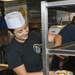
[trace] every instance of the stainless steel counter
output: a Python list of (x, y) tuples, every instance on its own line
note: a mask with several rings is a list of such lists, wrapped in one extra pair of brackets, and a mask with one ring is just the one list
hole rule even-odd
[(2, 71), (8, 69), (7, 67), (1, 67), (0, 65), (0, 71)]

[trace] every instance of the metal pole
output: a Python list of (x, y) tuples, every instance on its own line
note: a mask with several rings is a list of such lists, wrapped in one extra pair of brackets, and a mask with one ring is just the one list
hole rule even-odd
[(55, 7), (66, 6), (64, 5), (69, 6), (67, 5), (71, 6), (69, 5), (75, 5), (75, 0), (66, 0), (62, 1), (57, 1), (51, 2), (47, 2), (46, 5), (47, 9), (49, 7)]
[(48, 37), (48, 9), (46, 7), (46, 3), (47, 2), (43, 1), (41, 3), (41, 19), (42, 27), (41, 25), (42, 29), (42, 42), (43, 56), (43, 71), (44, 75), (49, 75), (48, 72), (49, 72), (49, 68), (47, 67), (49, 67), (48, 62), (48, 57), (46, 47), (47, 49)]

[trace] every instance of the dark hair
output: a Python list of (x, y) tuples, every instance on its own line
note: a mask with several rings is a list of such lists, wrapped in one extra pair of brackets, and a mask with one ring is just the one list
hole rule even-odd
[(7, 29), (13, 34), (14, 34), (14, 29)]
[(75, 20), (75, 15), (72, 20), (73, 23)]

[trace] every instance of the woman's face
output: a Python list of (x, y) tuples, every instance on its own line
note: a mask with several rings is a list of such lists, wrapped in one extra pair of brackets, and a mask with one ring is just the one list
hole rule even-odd
[(25, 25), (21, 27), (14, 30), (14, 35), (15, 39), (19, 42), (23, 42), (21, 43), (25, 42), (25, 41), (28, 37), (28, 35), (29, 29), (27, 25)]

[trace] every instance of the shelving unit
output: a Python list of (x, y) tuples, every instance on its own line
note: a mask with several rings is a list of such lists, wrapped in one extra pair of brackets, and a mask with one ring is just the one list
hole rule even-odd
[[(28, 16), (29, 20), (28, 18), (29, 22), (29, 25), (30, 31), (40, 32), (41, 30), (41, 15), (40, 4), (40, 0), (37, 1), (33, 0), (34, 1), (30, 3), (29, 1), (28, 4)], [(49, 25), (54, 25), (57, 23), (56, 19), (57, 21), (56, 17), (57, 11), (55, 10), (50, 10), (49, 13), (49, 21), (48, 19)], [(49, 26), (49, 27), (50, 27), (51, 26)]]
[(27, 22), (27, 8), (26, 1), (22, 0), (24, 1), (20, 3), (19, 1), (16, 1), (4, 2), (4, 10), (5, 12), (4, 13), (6, 14), (13, 11), (19, 11), (21, 7), (22, 9), (23, 7), (23, 9), (25, 12), (25, 16), (24, 16), (26, 19)]
[(40, 2), (40, 1), (37, 2), (34, 0), (30, 2), (28, 2), (28, 16), (29, 20), (28, 18), (29, 23), (28, 21), (29, 25), (29, 30), (32, 32), (40, 32), (41, 30), (41, 17), (40, 4), (39, 6)]
[(30, 31), (35, 32), (40, 32), (41, 30), (41, 20), (39, 19), (29, 19), (29, 25)]
[(56, 14), (57, 16), (57, 10), (48, 9), (48, 14), (49, 12), (48, 17), (48, 23), (51, 25), (56, 25), (57, 23), (57, 19)]
[[(44, 75), (49, 75), (49, 69), (48, 56), (52, 54), (59, 54), (64, 55), (75, 56), (75, 50), (65, 50), (66, 47), (67, 49), (70, 45), (70, 47), (75, 46), (75, 41), (74, 43), (66, 44), (56, 47), (48, 49), (50, 48), (46, 47), (48, 46), (48, 36), (47, 38), (48, 34), (48, 8), (52, 8), (53, 6), (53, 8), (61, 7), (61, 8), (65, 6), (70, 6), (75, 5), (75, 0), (64, 0), (62, 1), (50, 2), (42, 1), (41, 4), (41, 16), (42, 30), (42, 42), (43, 56), (43, 69)], [(57, 50), (60, 49), (62, 50)], [(58, 8), (58, 9), (59, 9), (60, 8)], [(64, 9), (63, 8), (63, 10), (64, 10)], [(72, 9), (71, 10), (72, 12)]]

